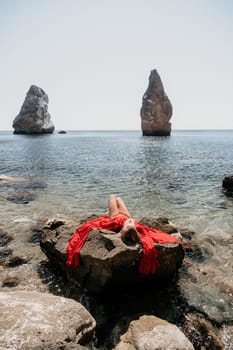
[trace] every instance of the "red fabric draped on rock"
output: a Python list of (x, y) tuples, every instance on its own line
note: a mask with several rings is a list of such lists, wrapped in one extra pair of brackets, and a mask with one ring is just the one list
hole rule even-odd
[(174, 243), (179, 242), (179, 239), (164, 232), (156, 229), (150, 228), (140, 223), (136, 222), (136, 230), (140, 233), (141, 237), (140, 241), (141, 241), (143, 248), (143, 253), (140, 261), (139, 268), (139, 272), (145, 275), (150, 274), (154, 274), (159, 266), (158, 255), (157, 250), (154, 244), (155, 243), (165, 244), (166, 243)]
[(67, 249), (67, 266), (76, 268), (80, 265), (79, 253), (86, 240), (87, 237), (91, 230), (95, 228), (98, 229), (102, 229), (111, 230), (115, 232), (119, 232), (123, 226), (128, 217), (124, 215), (118, 215), (112, 218), (104, 215), (97, 218), (88, 221), (82, 225), (78, 227), (75, 232), (70, 239)]
[[(90, 220), (85, 223), (77, 228), (75, 232), (70, 239), (67, 248), (67, 266), (75, 268), (79, 266), (80, 262), (79, 253), (86, 240), (87, 237), (91, 230), (95, 228), (100, 230), (101, 229), (112, 230), (110, 231), (119, 232), (128, 218), (128, 217), (120, 214), (112, 218), (108, 216), (101, 216), (95, 219)], [(146, 226), (135, 221), (137, 230), (141, 235), (141, 241), (143, 248), (143, 253), (140, 261), (139, 268), (139, 272), (145, 275), (150, 274), (154, 274), (159, 266), (158, 258), (158, 254), (156, 249), (153, 243), (175, 243), (180, 241), (177, 238), (159, 230), (153, 229)]]

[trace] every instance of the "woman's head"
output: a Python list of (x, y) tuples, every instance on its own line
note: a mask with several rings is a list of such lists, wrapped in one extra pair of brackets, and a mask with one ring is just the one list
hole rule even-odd
[(135, 224), (135, 220), (131, 218), (128, 218), (125, 223), (120, 232), (121, 238), (124, 239), (129, 239), (133, 241), (134, 242), (136, 242), (140, 240), (140, 235), (136, 228)]

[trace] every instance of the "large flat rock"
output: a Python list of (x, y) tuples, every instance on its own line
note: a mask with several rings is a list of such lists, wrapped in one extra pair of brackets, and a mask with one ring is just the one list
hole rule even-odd
[(160, 266), (155, 275), (146, 276), (139, 274), (139, 264), (142, 253), (142, 248), (140, 244), (129, 245), (125, 244), (117, 233), (112, 232), (100, 231), (93, 229), (90, 233), (85, 243), (80, 252), (80, 264), (78, 268), (70, 268), (66, 267), (66, 249), (71, 233), (75, 231), (75, 227), (72, 228), (68, 225), (63, 225), (55, 230), (49, 230), (45, 231), (40, 243), (42, 251), (46, 254), (51, 263), (61, 270), (67, 276), (69, 281), (88, 291), (96, 292), (100, 292), (107, 288), (113, 289), (120, 289), (129, 287), (153, 279), (161, 279), (171, 280), (177, 272), (182, 263), (184, 255), (184, 251), (181, 243), (155, 244), (157, 249)]

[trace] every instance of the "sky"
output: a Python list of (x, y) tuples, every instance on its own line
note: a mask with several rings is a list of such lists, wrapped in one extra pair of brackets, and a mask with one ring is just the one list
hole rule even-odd
[(173, 105), (172, 129), (233, 129), (233, 0), (36, 0), (0, 0), (0, 130), (12, 130), (12, 122), (19, 112), (30, 86), (35, 85), (40, 87), (48, 94), (49, 100), (48, 110), (57, 130), (141, 130), (140, 110), (142, 103), (142, 97), (148, 85), (148, 78), (152, 69), (157, 69), (163, 83), (165, 91)]

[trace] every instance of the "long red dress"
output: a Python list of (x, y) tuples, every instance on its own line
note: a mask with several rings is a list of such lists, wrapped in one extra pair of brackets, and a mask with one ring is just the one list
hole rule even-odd
[[(110, 231), (118, 232), (121, 230), (125, 222), (128, 218), (127, 216), (120, 214), (112, 218), (106, 215), (101, 216), (95, 219), (90, 220), (85, 223), (77, 228), (75, 232), (71, 237), (68, 244), (67, 249), (67, 266), (75, 268), (79, 266), (80, 262), (79, 253), (86, 240), (87, 237), (91, 230), (95, 228), (100, 230), (101, 229), (112, 230)], [(179, 239), (159, 230), (153, 229), (146, 226), (135, 221), (135, 225), (137, 230), (141, 235), (140, 241), (141, 241), (143, 248), (143, 253), (140, 261), (139, 268), (139, 272), (146, 275), (149, 274), (154, 274), (159, 266), (158, 258), (158, 254), (156, 249), (153, 243), (172, 243), (179, 242)]]

